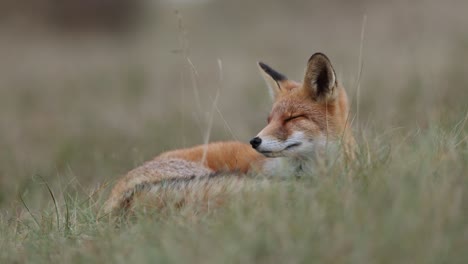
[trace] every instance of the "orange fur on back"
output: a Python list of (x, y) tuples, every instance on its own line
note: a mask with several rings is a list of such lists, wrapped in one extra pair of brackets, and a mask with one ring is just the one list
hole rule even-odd
[(169, 151), (158, 156), (154, 159), (173, 158), (177, 158), (191, 161), (202, 164), (215, 172), (233, 172), (248, 173), (253, 164), (260, 162), (266, 158), (256, 151), (249, 145), (239, 142), (229, 141), (231, 142), (217, 142), (204, 145), (200, 145), (192, 148)]

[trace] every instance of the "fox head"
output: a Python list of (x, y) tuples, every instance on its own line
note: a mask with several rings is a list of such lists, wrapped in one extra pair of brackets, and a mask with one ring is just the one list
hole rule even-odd
[(299, 83), (288, 79), (285, 75), (281, 74), (262, 62), (258, 63), (259, 68), (268, 86), (273, 102), (273, 106), (268, 118), (268, 125), (257, 134), (250, 142), (253, 148), (267, 157), (307, 157), (324, 147), (328, 141), (335, 141), (352, 137), (346, 126), (348, 115), (348, 100), (344, 88), (338, 83), (335, 72), (329, 59), (323, 53), (315, 53), (308, 61), (303, 82)]

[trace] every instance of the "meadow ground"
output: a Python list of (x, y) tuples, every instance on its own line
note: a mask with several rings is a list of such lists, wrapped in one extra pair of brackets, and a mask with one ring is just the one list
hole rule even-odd
[[(21, 27), (11, 21), (0, 25), (0, 223), (0, 263), (128, 263), (456, 263), (468, 263), (468, 80), (467, 4), (460, 0), (441, 5), (438, 1), (391, 2), (359, 1), (352, 5), (331, 1), (324, 3), (283, 4), (279, 1), (242, 5), (219, 1), (203, 1), (196, 3), (168, 3), (147, 8), (146, 19), (137, 30), (126, 35), (58, 34), (38, 26)], [(320, 165), (309, 177), (270, 182), (261, 188), (247, 188), (239, 193), (225, 194), (226, 203), (221, 207), (195, 203), (179, 208), (170, 205), (163, 210), (137, 213), (137, 219), (125, 220), (119, 227), (98, 213), (110, 187), (119, 176), (164, 150), (199, 144), (210, 134), (210, 141), (232, 139), (247, 141), (265, 125), (270, 101), (266, 88), (256, 68), (256, 61), (261, 60), (294, 79), (300, 80), (308, 57), (317, 50), (328, 54), (352, 101), (353, 126), (359, 149), (357, 159), (347, 166), (335, 160)], [(363, 39), (361, 35), (364, 14), (366, 18)], [(218, 92), (220, 96), (215, 108), (213, 103)]]

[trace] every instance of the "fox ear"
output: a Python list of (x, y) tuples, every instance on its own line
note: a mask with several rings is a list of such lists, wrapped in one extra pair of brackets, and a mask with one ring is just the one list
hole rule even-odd
[(335, 89), (337, 85), (335, 72), (328, 57), (321, 53), (315, 53), (309, 59), (304, 79), (304, 88), (311, 96), (315, 100), (320, 101), (324, 101), (333, 100), (335, 97)]
[(274, 101), (276, 97), (282, 88), (282, 84), (286, 81), (287, 81), (287, 77), (271, 68), (271, 67), (261, 62), (258, 62), (258, 64), (260, 71), (268, 86), (270, 94), (270, 95)]

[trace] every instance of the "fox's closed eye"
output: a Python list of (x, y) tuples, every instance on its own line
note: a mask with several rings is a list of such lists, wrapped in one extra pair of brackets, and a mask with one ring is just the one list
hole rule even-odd
[(303, 115), (295, 115), (293, 116), (292, 116), (288, 118), (285, 119), (284, 122), (288, 122), (295, 119), (301, 118), (305, 118), (307, 116)]

